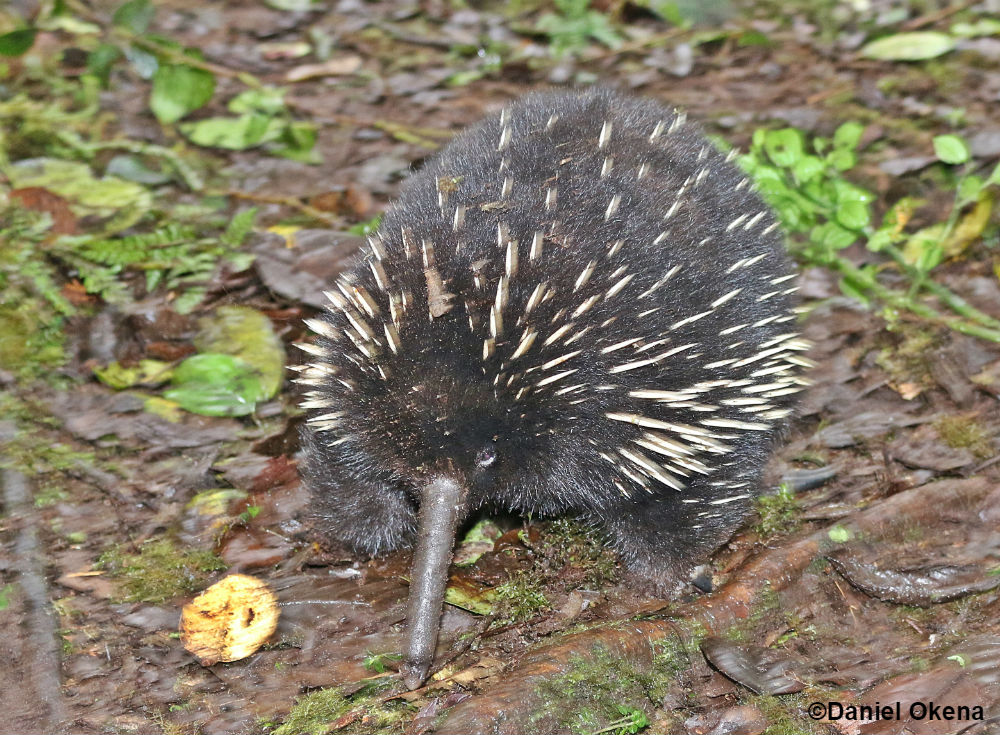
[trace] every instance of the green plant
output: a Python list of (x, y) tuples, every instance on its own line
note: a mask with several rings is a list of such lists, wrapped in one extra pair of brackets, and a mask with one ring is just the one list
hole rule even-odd
[(158, 603), (179, 595), (195, 591), (205, 582), (209, 573), (226, 568), (223, 560), (211, 551), (190, 548), (182, 549), (169, 539), (157, 539), (141, 545), (136, 553), (127, 553), (118, 545), (101, 555), (96, 566), (105, 570), (117, 577), (122, 586), (124, 601)]
[[(406, 720), (412, 717), (413, 706), (403, 701), (384, 699), (384, 683), (366, 687), (348, 696), (339, 688), (319, 689), (300, 696), (282, 723), (272, 730), (273, 735), (321, 735), (331, 731), (331, 724), (340, 721), (336, 732), (357, 732), (402, 733)], [(359, 723), (354, 727), (350, 726), (355, 722)]]
[(554, 0), (558, 13), (547, 13), (538, 18), (535, 26), (538, 31), (549, 36), (552, 52), (555, 56), (560, 57), (581, 51), (593, 39), (613, 49), (621, 46), (622, 37), (615, 31), (607, 17), (598, 11), (590, 9), (590, 0)]
[(533, 618), (541, 612), (549, 608), (550, 604), (542, 589), (540, 582), (534, 575), (522, 571), (514, 574), (505, 582), (494, 589), (495, 610), (498, 621), (510, 623), (524, 622)]
[(616, 709), (624, 716), (600, 729), (593, 731), (590, 735), (600, 735), (604, 733), (611, 733), (614, 735), (633, 735), (648, 727), (649, 723), (648, 717), (642, 710), (635, 708), (631, 708), (620, 705)]
[(366, 651), (363, 663), (364, 667), (368, 670), (380, 674), (387, 672), (387, 663), (401, 660), (402, 655), (398, 653), (374, 653), (370, 651)]
[(658, 644), (654, 642), (654, 661), (650, 667), (599, 644), (594, 646), (587, 654), (572, 654), (565, 669), (557, 675), (539, 682), (535, 691), (541, 702), (540, 707), (531, 717), (531, 723), (547, 722), (553, 731), (595, 735), (607, 733), (625, 734), (638, 733), (649, 725), (648, 712), (657, 709), (676, 679), (676, 668), (659, 666), (661, 657)]
[[(1000, 342), (1000, 320), (982, 312), (929, 277), (932, 270), (946, 258), (958, 254), (982, 233), (989, 219), (996, 187), (1000, 185), (1000, 164), (986, 177), (973, 173), (967, 146), (957, 135), (938, 136), (933, 143), (938, 159), (948, 167), (965, 164), (957, 176), (955, 198), (946, 221), (911, 233), (905, 228), (919, 202), (905, 198), (892, 205), (879, 225), (872, 223), (872, 193), (848, 181), (843, 175), (857, 164), (856, 150), (863, 128), (859, 123), (850, 122), (839, 126), (832, 139), (817, 137), (810, 141), (796, 128), (755, 131), (750, 151), (739, 159), (742, 166), (753, 179), (761, 195), (772, 206), (791, 237), (790, 252), (805, 263), (831, 268), (841, 274), (841, 288), (846, 294), (868, 305), (874, 298), (884, 303), (888, 310), (906, 310), (926, 320), (985, 339)], [(840, 253), (860, 240), (870, 252), (889, 256), (891, 264), (857, 266)], [(909, 283), (906, 291), (886, 286), (878, 276), (888, 266), (901, 273)], [(934, 297), (929, 304), (924, 297)]]
[(219, 76), (235, 78), (249, 88), (229, 101), (228, 108), (237, 116), (212, 118), (179, 125), (179, 130), (195, 144), (237, 150), (263, 145), (274, 154), (309, 162), (320, 162), (314, 150), (316, 130), (314, 125), (293, 119), (283, 100), (284, 90), (266, 87), (252, 74), (236, 71), (205, 61), (200, 50), (183, 46), (150, 30), (157, 12), (152, 0), (129, 0), (114, 10), (109, 23), (75, 0), (64, 0), (43, 7), (31, 26), (0, 35), (0, 55), (21, 56), (30, 51), (39, 30), (58, 30), (76, 35), (80, 48), (88, 52), (85, 78), (107, 87), (113, 68), (126, 65), (141, 79), (149, 82), (148, 108), (162, 125), (175, 125), (213, 100)]
[(782, 483), (776, 493), (760, 496), (756, 502), (757, 509), (761, 519), (757, 527), (759, 534), (766, 539), (780, 533), (792, 530), (797, 526), (798, 522), (796, 516), (799, 509), (799, 504), (793, 492), (786, 484)]
[(201, 302), (220, 262), (237, 271), (247, 268), (254, 258), (238, 249), (253, 223), (256, 210), (245, 210), (234, 217), (222, 234), (212, 234), (204, 228), (167, 222), (148, 232), (113, 237), (89, 236), (65, 236), (56, 241), (50, 254), (72, 268), (88, 293), (92, 293), (111, 303), (125, 303), (132, 299), (122, 279), (128, 272), (143, 274), (147, 292), (162, 287), (179, 293), (172, 304), (178, 313), (187, 313)]

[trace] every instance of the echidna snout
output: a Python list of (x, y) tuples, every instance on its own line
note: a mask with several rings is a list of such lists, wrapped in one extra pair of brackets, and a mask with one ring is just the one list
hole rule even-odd
[(774, 217), (739, 170), (712, 147), (683, 115), (654, 102), (600, 91), (531, 94), (462, 133), (406, 182), (399, 200), (389, 208), (360, 265), (339, 278), (329, 292), (329, 310), (309, 323), (318, 336), (299, 378), (307, 386), (304, 473), (312, 488), (317, 518), (329, 535), (369, 554), (417, 543), (409, 612), (410, 645), (404, 670), (409, 687), (420, 685), (431, 663), (455, 530), (467, 514), (485, 506), (534, 515), (573, 514), (600, 529), (628, 566), (661, 586), (669, 586), (732, 534), (747, 514), (773, 439), (791, 412), (792, 397), (802, 389), (805, 343), (797, 336), (792, 299), (794, 272), (784, 252)]

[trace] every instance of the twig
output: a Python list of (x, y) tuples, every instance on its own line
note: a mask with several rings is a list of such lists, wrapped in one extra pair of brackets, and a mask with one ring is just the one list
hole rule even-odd
[(300, 212), (328, 226), (339, 227), (343, 224), (338, 218), (332, 217), (320, 210), (303, 202), (295, 197), (287, 197), (258, 194), (231, 189), (208, 190), (206, 193), (211, 196), (223, 196), (265, 204), (273, 204), (283, 206)]
[(383, 31), (388, 35), (395, 40), (414, 45), (428, 46), (445, 50), (449, 50), (454, 46), (463, 44), (445, 39), (432, 38), (409, 33), (392, 24), (384, 22), (375, 22), (370, 25)]
[[(0, 480), (3, 504), (8, 518), (18, 518), (18, 529), (14, 552), (15, 568), (19, 572), (18, 583), (23, 593), (26, 611), (25, 619), (28, 636), (25, 642), (32, 655), (30, 670), (22, 680), (23, 684), (34, 687), (33, 695), (45, 705), (46, 717), (44, 724), (38, 723), (38, 729), (53, 732), (63, 731), (66, 714), (61, 692), (60, 671), (60, 647), (57, 634), (57, 619), (50, 603), (50, 595), (43, 568), (44, 561), (36, 530), (40, 523), (33, 510), (27, 479), (22, 473), (11, 469), (0, 470)], [(34, 728), (22, 723), (22, 729), (29, 730)], [(26, 693), (22, 692), (20, 697), (28, 699)]]
[(642, 51), (650, 46), (654, 46), (686, 33), (688, 29), (677, 27), (664, 32), (621, 44), (616, 48), (606, 50), (596, 54), (585, 56), (582, 61), (589, 62), (602, 60), (622, 54)]
[(962, 11), (977, 3), (980, 0), (967, 0), (956, 5), (946, 7), (936, 12), (917, 17), (908, 21), (901, 26), (901, 29), (905, 31), (912, 31), (937, 22), (954, 14)]

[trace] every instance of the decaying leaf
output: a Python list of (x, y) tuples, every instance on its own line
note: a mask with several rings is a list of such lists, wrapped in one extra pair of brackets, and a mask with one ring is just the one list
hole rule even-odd
[(220, 662), (236, 661), (251, 655), (269, 638), (276, 628), (279, 614), (276, 598), (265, 583), (254, 577), (240, 574), (232, 574), (217, 582), (184, 606), (181, 618), (181, 639), (185, 648), (199, 659), (204, 667)]

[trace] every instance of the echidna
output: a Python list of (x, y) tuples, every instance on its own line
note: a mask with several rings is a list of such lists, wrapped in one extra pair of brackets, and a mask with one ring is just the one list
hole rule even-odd
[(424, 682), (432, 660), (456, 529), (472, 512), (487, 506), (536, 515), (570, 514), (600, 529), (631, 569), (662, 587), (676, 582), (731, 534), (748, 513), (771, 442), (790, 413), (791, 396), (801, 390), (804, 342), (797, 336), (791, 297), (795, 273), (783, 250), (776, 220), (744, 176), (677, 111), (607, 90), (531, 94), (461, 134), (406, 182), (400, 199), (390, 207), (358, 266), (335, 282), (327, 313), (308, 323), (319, 339), (303, 347), (315, 360), (300, 369), (307, 392), (304, 473), (314, 493), (315, 512), (333, 537), (372, 555), (416, 543), (408, 611), (409, 641), (402, 673), (411, 689)]

